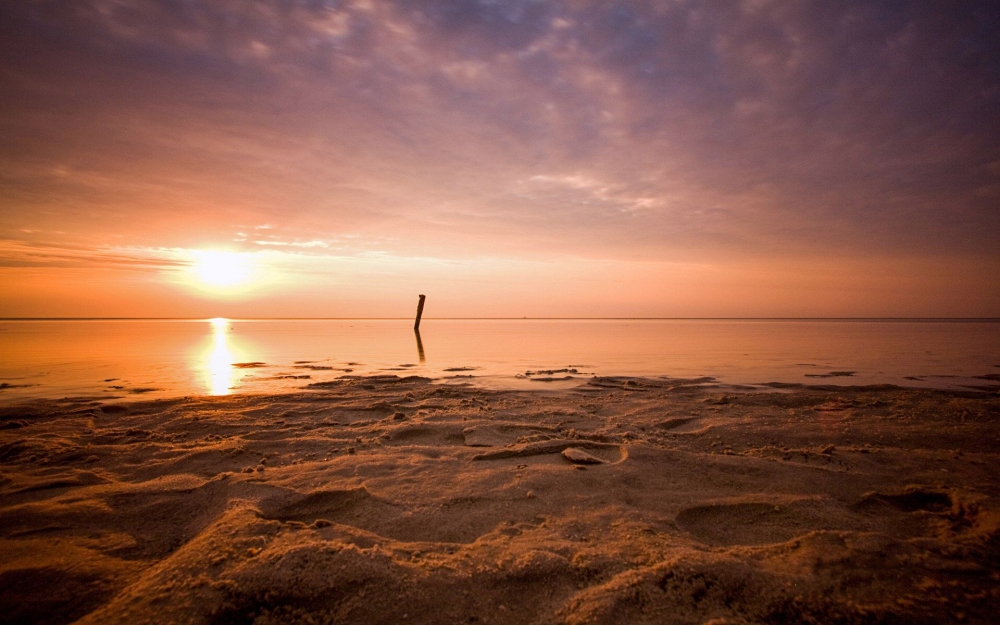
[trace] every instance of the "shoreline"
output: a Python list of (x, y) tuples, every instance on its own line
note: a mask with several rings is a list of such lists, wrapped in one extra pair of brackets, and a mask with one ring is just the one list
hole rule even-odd
[(12, 622), (91, 623), (180, 622), (227, 623), (391, 622), (562, 623), (844, 622), (989, 622), (1000, 602), (1000, 456), (1000, 400), (994, 386), (982, 391), (873, 386), (806, 385), (769, 390), (704, 387), (691, 380), (600, 376), (568, 389), (499, 390), (411, 377), (369, 376), (334, 380), (301, 392), (144, 400), (34, 401), (0, 408), (0, 591)]
[[(247, 385), (231, 388), (233, 392), (224, 394), (188, 393), (147, 386), (122, 387), (113, 394), (45, 395), (29, 395), (5, 396), (2, 391), (38, 387), (38, 383), (20, 384), (0, 383), (0, 409), (43, 403), (97, 403), (153, 401), (246, 397), (272, 397), (317, 392), (346, 382), (387, 378), (417, 378), (428, 383), (444, 386), (464, 386), (490, 392), (570, 391), (606, 380), (634, 380), (657, 385), (681, 384), (708, 390), (737, 393), (814, 391), (851, 392), (863, 390), (911, 391), (933, 391), (996, 394), (1000, 393), (1000, 374), (915, 376), (910, 381), (926, 382), (929, 378), (960, 379), (970, 383), (949, 385), (918, 385), (875, 382), (852, 384), (774, 381), (766, 382), (728, 382), (710, 375), (693, 378), (684, 378), (668, 376), (622, 375), (587, 373), (572, 374), (561, 377), (533, 377), (524, 374), (496, 375), (457, 374), (431, 377), (414, 370), (410, 376), (377, 371), (371, 373), (342, 375), (331, 379), (308, 382), (301, 386), (253, 389)], [(812, 375), (805, 377), (846, 379), (851, 376), (834, 374)], [(474, 368), (458, 367), (450, 370), (461, 371)]]

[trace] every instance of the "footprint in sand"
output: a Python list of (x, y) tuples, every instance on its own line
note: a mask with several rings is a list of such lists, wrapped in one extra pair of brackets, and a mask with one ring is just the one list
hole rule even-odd
[(853, 523), (841, 518), (843, 514), (835, 503), (806, 500), (787, 503), (775, 503), (753, 502), (696, 506), (682, 510), (676, 517), (676, 524), (700, 542), (715, 546), (758, 545), (784, 542), (814, 530), (823, 529), (852, 529)]
[(953, 501), (949, 492), (917, 487), (912, 487), (899, 494), (870, 493), (865, 495), (855, 507), (865, 510), (870, 510), (886, 505), (902, 512), (916, 512), (921, 511), (939, 513), (952, 511)]
[(979, 515), (978, 506), (968, 504), (951, 491), (913, 485), (900, 492), (889, 494), (876, 492), (868, 493), (852, 506), (852, 510), (881, 525), (883, 531), (897, 537), (913, 537), (939, 533), (942, 527), (950, 527), (956, 534), (971, 529), (977, 532), (985, 531), (984, 535), (1000, 534), (995, 528), (986, 528), (996, 522), (987, 515)]

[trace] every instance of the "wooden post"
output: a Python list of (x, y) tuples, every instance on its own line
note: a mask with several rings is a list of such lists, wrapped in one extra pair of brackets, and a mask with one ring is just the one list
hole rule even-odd
[(419, 327), (420, 323), (425, 300), (425, 295), (419, 294), (419, 299), (414, 327), (414, 331), (415, 330), (419, 331)]
[(425, 363), (425, 354), (420, 334), (419, 329), (414, 329), (415, 334), (419, 360), (421, 364)]

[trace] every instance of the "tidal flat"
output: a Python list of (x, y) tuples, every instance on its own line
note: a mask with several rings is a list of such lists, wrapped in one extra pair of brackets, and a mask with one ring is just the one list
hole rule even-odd
[(959, 390), (791, 385), (769, 391), (737, 389), (696, 379), (596, 377), (570, 389), (494, 390), (412, 376), (376, 375), (334, 379), (297, 392), (161, 399), (83, 397), (23, 402), (0, 411), (0, 623), (532, 623), (992, 623), (1000, 603), (1000, 398), (995, 388)]

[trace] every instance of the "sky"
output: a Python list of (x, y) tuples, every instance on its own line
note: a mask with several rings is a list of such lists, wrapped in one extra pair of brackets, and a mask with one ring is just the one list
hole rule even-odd
[(617, 2), (514, 0), (425, 1), (23, 0), (0, 4), (0, 316), (391, 317), (413, 315), (418, 292), (427, 294), (426, 317), (1000, 317), (1000, 2), (865, 1)]

